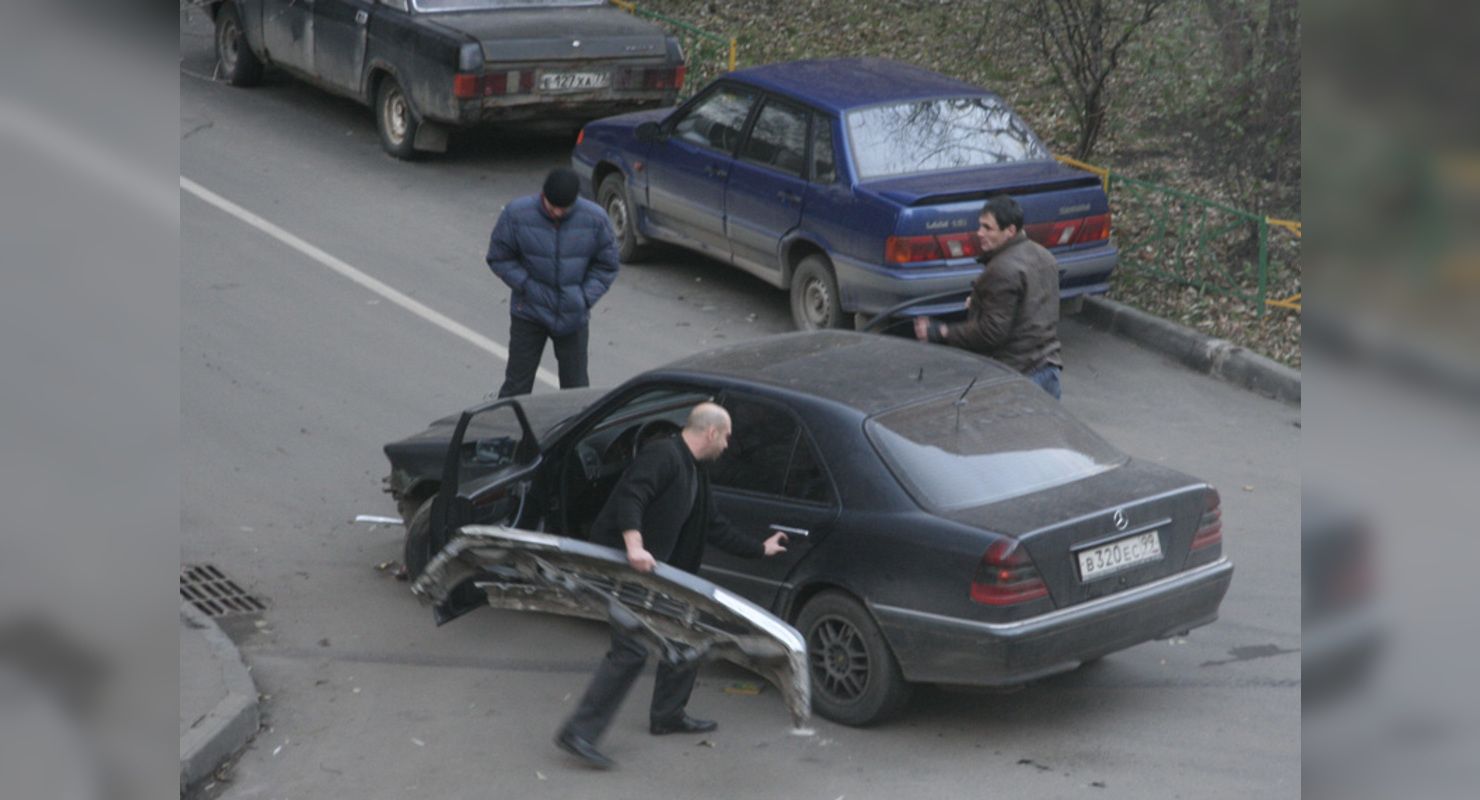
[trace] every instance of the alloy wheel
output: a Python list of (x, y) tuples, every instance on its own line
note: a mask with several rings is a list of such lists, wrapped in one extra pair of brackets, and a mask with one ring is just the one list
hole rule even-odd
[(850, 702), (858, 699), (868, 685), (870, 666), (866, 645), (860, 631), (847, 621), (837, 617), (828, 617), (818, 622), (809, 636), (808, 648), (812, 677), (815, 685), (830, 697), (841, 702)]

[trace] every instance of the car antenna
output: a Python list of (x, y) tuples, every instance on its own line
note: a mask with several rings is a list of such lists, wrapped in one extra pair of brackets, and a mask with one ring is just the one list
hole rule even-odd
[(965, 405), (965, 398), (979, 378), (979, 376), (975, 376), (968, 384), (963, 391), (957, 401), (953, 403), (956, 410), (956, 432), (959, 432), (961, 408)]

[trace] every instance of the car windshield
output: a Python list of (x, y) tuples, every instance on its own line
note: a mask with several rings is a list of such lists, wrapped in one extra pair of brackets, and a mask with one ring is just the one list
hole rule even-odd
[(860, 180), (1008, 163), (1051, 159), (1051, 155), (1027, 125), (999, 97), (985, 96), (929, 99), (874, 107), (849, 112), (847, 118), (855, 166)]
[(607, 0), (413, 0), (413, 4), (417, 10), (425, 12), (443, 12), (494, 9), (540, 7), (566, 7), (603, 5)]
[(1015, 381), (970, 390), (958, 407), (958, 395), (939, 397), (881, 414), (867, 421), (864, 429), (897, 479), (923, 508), (937, 513), (983, 505), (1082, 479), (1123, 463), (1128, 458), (1061, 409), (1060, 404), (1031, 382)]

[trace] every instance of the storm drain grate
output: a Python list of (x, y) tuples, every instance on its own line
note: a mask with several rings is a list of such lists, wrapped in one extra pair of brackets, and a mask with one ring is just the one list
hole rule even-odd
[(190, 603), (209, 617), (216, 618), (234, 614), (256, 613), (267, 610), (265, 604), (245, 591), (218, 568), (210, 564), (182, 565), (180, 590), (182, 599)]

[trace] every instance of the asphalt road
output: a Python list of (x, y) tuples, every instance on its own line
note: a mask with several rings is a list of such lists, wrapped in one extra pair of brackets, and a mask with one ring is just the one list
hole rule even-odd
[[(507, 337), (507, 293), (481, 262), (489, 228), (504, 202), (536, 189), (543, 172), (568, 158), (569, 139), (489, 137), (457, 139), (448, 155), (412, 165), (382, 155), (369, 111), (282, 77), (248, 91), (213, 82), (209, 32), (196, 17), (182, 25), (181, 125), (182, 561), (217, 565), (269, 605), (262, 617), (229, 625), (264, 696), (265, 728), (210, 795), (234, 798), (361, 797), (861, 798), (926, 797), (1283, 797), (1300, 792), (1299, 411), (1175, 367), (1170, 361), (1067, 320), (1064, 403), (1128, 452), (1204, 476), (1223, 490), (1226, 549), (1238, 566), (1221, 620), (1180, 640), (1149, 643), (1009, 695), (922, 690), (903, 719), (862, 731), (815, 719), (813, 736), (794, 736), (775, 690), (748, 697), (722, 691), (746, 673), (726, 666), (705, 668), (690, 709), (722, 722), (708, 737), (653, 739), (645, 732), (648, 673), (603, 745), (622, 768), (604, 775), (574, 765), (549, 741), (605, 648), (604, 626), (552, 617), (482, 611), (439, 630), (401, 583), (376, 567), (400, 556), (401, 528), (352, 524), (355, 513), (395, 514), (379, 483), (386, 470), (380, 445), (496, 391), (504, 366), (492, 350)], [(643, 369), (713, 345), (787, 330), (784, 296), (749, 277), (699, 258), (671, 252), (653, 263), (626, 267), (592, 321), (592, 382), (612, 385)]]

